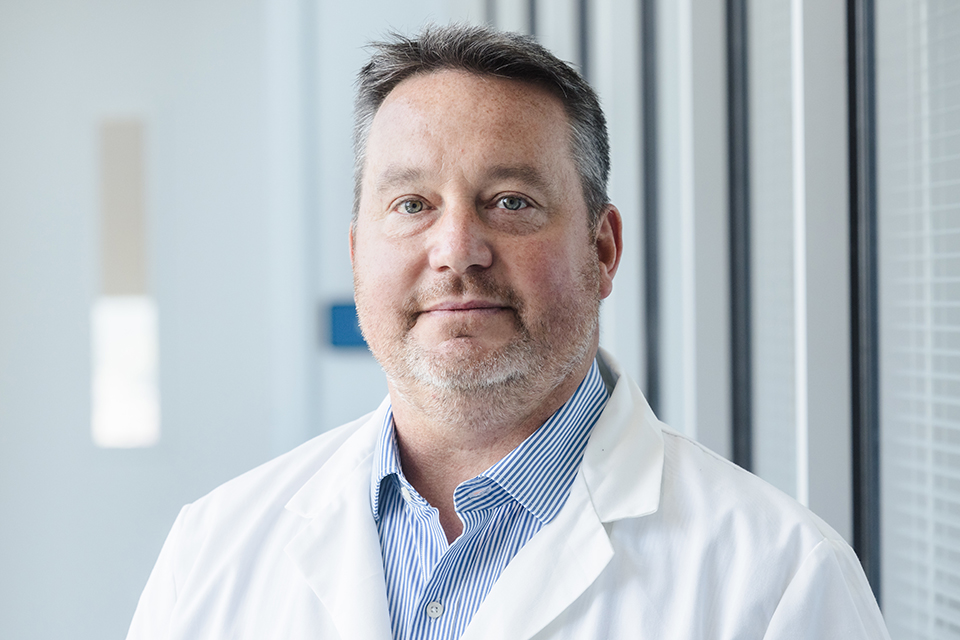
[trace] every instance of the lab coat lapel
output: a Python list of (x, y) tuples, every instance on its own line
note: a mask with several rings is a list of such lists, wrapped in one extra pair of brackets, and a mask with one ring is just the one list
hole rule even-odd
[(613, 556), (613, 551), (602, 524), (593, 510), (584, 480), (578, 475), (574, 482), (567, 503), (555, 519), (534, 536), (509, 563), (475, 614), (461, 640), (483, 640), (491, 638), (516, 638), (520, 640), (530, 638), (569, 606), (598, 576)]
[(635, 383), (620, 372), (617, 364), (608, 354), (601, 354), (620, 379), (592, 433), (568, 499), (560, 513), (525, 545), (505, 569), (474, 616), (461, 640), (480, 640), (490, 638), (531, 638), (543, 629), (590, 587), (615, 555), (604, 524), (626, 518), (642, 517), (658, 510), (663, 466), (663, 442), (658, 422)]
[(591, 434), (580, 468), (599, 518), (605, 523), (627, 518), (641, 517), (655, 512), (659, 507), (664, 460), (662, 426), (653, 413), (635, 382), (620, 371), (618, 363), (601, 350), (601, 354), (613, 372), (618, 376), (618, 382)]
[(367, 422), (360, 427), (288, 503), (287, 508), (306, 518), (306, 527), (286, 546), (286, 552), (296, 565), (333, 620), (342, 638), (353, 640), (381, 640), (392, 636), (378, 533), (370, 506), (370, 484), (374, 446), (387, 406), (386, 400)]

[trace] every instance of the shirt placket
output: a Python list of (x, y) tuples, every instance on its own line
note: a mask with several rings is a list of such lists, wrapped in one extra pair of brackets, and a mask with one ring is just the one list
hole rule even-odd
[[(473, 574), (462, 572), (463, 568), (470, 565), (464, 560), (475, 555), (478, 535), (483, 528), (484, 517), (477, 511), (492, 511), (496, 506), (478, 504), (491, 491), (490, 480), (477, 478), (465, 492), (465, 497), (458, 501), (458, 513), (465, 524), (463, 534), (440, 555), (429, 571), (413, 617), (414, 623), (411, 627), (411, 640), (436, 640), (449, 638), (459, 634), (454, 632), (465, 627), (468, 621), (462, 619), (466, 613), (461, 610), (461, 598), (464, 594), (465, 580), (470, 581)], [(431, 534), (444, 536), (436, 510), (426, 506), (432, 510), (430, 522)]]

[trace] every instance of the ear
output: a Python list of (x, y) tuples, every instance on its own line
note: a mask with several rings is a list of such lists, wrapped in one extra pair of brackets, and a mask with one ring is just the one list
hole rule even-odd
[(351, 266), (352, 268), (354, 265), (354, 250), (355, 232), (356, 222), (352, 221), (349, 227), (348, 238), (348, 243)]
[(622, 255), (622, 222), (620, 214), (616, 207), (608, 203), (601, 214), (598, 224), (595, 241), (600, 273), (600, 295), (602, 299), (608, 297), (612, 291), (614, 278)]

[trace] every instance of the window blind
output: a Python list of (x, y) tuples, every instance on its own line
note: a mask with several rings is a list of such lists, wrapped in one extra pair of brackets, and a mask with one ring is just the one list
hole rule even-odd
[(882, 586), (885, 615), (893, 640), (960, 638), (960, 4), (949, 0), (886, 0), (876, 3), (877, 141), (880, 297), (881, 391)]

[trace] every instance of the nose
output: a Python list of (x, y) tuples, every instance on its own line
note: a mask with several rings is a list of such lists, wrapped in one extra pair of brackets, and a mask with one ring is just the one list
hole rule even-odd
[(492, 266), (493, 252), (489, 232), (473, 203), (451, 203), (445, 207), (431, 229), (429, 253), (430, 268), (440, 271), (450, 270), (459, 275), (464, 274), (471, 269), (484, 269)]

